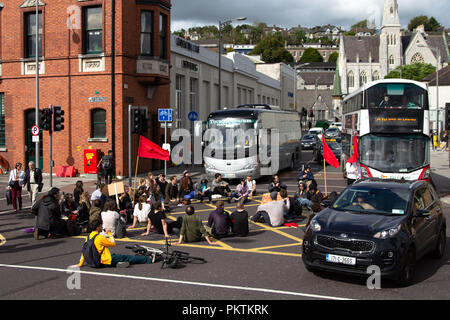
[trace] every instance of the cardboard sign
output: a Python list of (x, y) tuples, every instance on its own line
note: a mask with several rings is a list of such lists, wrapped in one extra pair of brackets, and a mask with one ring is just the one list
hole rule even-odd
[(121, 182), (113, 183), (108, 185), (108, 196), (120, 195), (121, 194), (125, 192), (124, 188), (124, 184), (122, 180)]

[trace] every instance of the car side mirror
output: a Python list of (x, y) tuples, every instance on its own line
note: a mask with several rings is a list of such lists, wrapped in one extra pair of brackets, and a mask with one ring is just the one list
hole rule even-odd
[(427, 210), (422, 209), (418, 209), (414, 215), (414, 217), (421, 218), (425, 218), (430, 216), (430, 212)]

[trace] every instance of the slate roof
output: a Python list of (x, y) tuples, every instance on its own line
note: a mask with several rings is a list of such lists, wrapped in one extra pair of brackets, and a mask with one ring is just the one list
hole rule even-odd
[(326, 72), (300, 72), (298, 73), (301, 78), (305, 81), (305, 85), (315, 85), (316, 79), (318, 79), (317, 82), (318, 85), (328, 85), (332, 86), (334, 82), (334, 77), (335, 73), (334, 71), (328, 72), (324, 71)]
[[(446, 66), (446, 67), (440, 70), (439, 73), (439, 86), (450, 86), (450, 66)], [(433, 73), (422, 80), (423, 82), (427, 82), (430, 86), (436, 86), (436, 73)]]
[(369, 36), (365, 37), (351, 36), (344, 36), (344, 47), (347, 59), (347, 62), (356, 63), (356, 58), (359, 53), (359, 62), (369, 62), (369, 55), (371, 54), (372, 62), (377, 63), (379, 62), (379, 54), (380, 40), (379, 36)]

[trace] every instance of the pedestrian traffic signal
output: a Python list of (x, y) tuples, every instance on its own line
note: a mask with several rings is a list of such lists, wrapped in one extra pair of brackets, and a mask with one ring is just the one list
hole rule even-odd
[(64, 112), (60, 106), (53, 106), (53, 131), (55, 132), (64, 130), (64, 124), (63, 126), (64, 120)]
[(41, 110), (40, 116), (41, 128), (43, 130), (47, 131), (51, 131), (52, 127), (51, 125), (52, 121), (52, 115), (50, 107), (45, 109)]

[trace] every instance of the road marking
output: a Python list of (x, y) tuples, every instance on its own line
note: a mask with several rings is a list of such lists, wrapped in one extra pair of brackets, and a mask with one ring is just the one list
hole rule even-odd
[(169, 279), (127, 275), (104, 273), (88, 271), (63, 269), (57, 268), (50, 268), (30, 266), (10, 265), (0, 264), (0, 267), (22, 269), (69, 273), (78, 273), (82, 274), (106, 277), (151, 281), (196, 286), (208, 287), (226, 289), (245, 291), (261, 292), (266, 293), (271, 293), (279, 295), (286, 295), (329, 300), (353, 300), (353, 299), (338, 297), (305, 293), (291, 291), (287, 291), (263, 288), (257, 288), (220, 284), (197, 282)]
[(4, 245), (6, 243), (6, 239), (4, 238), (2, 234), (0, 234), (0, 246)]

